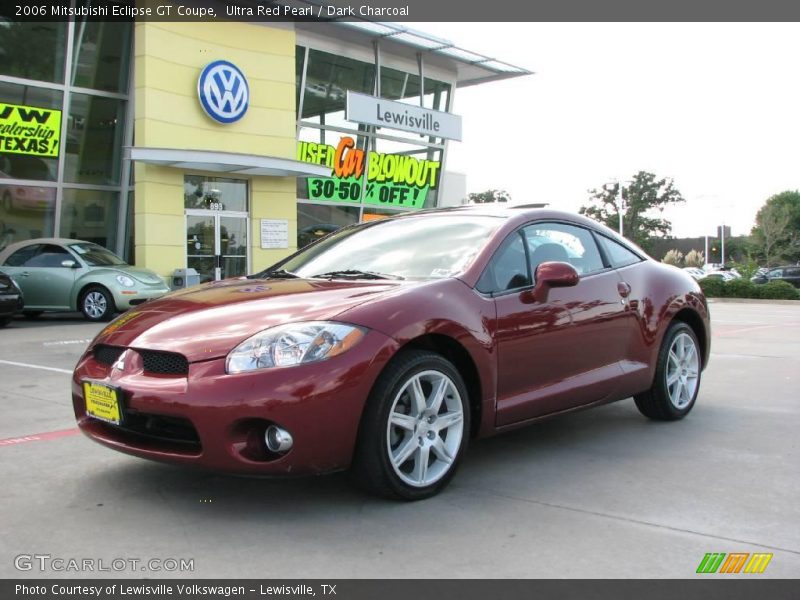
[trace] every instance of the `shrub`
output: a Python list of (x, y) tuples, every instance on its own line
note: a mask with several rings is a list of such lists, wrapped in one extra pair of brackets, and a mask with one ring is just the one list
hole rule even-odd
[(699, 284), (702, 290), (707, 297), (724, 297), (724, 283), (721, 279), (713, 278), (706, 278), (699, 281)]
[(662, 260), (662, 262), (671, 265), (675, 266), (680, 267), (683, 261), (683, 253), (676, 249), (670, 249), (665, 255)]
[(684, 262), (687, 267), (691, 267), (702, 268), (705, 264), (705, 258), (704, 253), (694, 249), (688, 252), (684, 258)]
[(768, 299), (785, 299), (796, 300), (800, 299), (800, 292), (789, 283), (785, 281), (772, 281), (765, 284), (754, 286), (758, 294), (757, 298)]
[(743, 279), (735, 279), (727, 282), (723, 282), (724, 297), (741, 298), (760, 298), (760, 292), (755, 284), (746, 279), (742, 278)]

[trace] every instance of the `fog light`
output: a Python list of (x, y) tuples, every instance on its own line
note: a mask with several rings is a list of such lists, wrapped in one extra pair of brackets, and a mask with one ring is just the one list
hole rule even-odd
[(283, 429), (275, 425), (271, 425), (266, 429), (265, 436), (265, 440), (267, 447), (271, 452), (280, 453), (288, 452), (292, 448), (293, 442), (291, 434)]

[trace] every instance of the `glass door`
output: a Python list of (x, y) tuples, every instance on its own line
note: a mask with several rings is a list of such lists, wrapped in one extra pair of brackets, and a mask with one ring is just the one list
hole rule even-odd
[(227, 214), (222, 212), (197, 210), (187, 210), (187, 267), (195, 269), (200, 276), (200, 283), (245, 275), (247, 274), (248, 216)]

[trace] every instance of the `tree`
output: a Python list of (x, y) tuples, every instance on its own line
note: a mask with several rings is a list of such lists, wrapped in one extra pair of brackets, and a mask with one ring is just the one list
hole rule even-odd
[(472, 193), (468, 194), (468, 198), (471, 203), (484, 203), (505, 202), (509, 202), (511, 198), (509, 194), (504, 190), (499, 190), (492, 189), (477, 193)]
[(684, 256), (682, 252), (676, 249), (670, 249), (665, 255), (662, 260), (663, 263), (678, 267), (680, 267), (683, 261)]
[[(676, 189), (672, 180), (667, 178), (657, 179), (655, 174), (639, 170), (627, 186), (622, 186), (622, 196), (625, 209), (623, 215), (623, 235), (647, 250), (652, 237), (666, 237), (672, 230), (671, 222), (652, 214), (656, 210), (660, 212), (668, 205), (685, 201), (680, 192)], [(617, 183), (589, 190), (591, 203), (580, 208), (580, 213), (603, 223), (617, 231), (619, 227), (619, 214), (618, 199), (621, 184)]]
[(705, 258), (704, 253), (693, 249), (686, 254), (684, 258), (684, 264), (688, 267), (702, 268), (705, 264)]
[(777, 261), (786, 260), (794, 263), (800, 259), (800, 191), (785, 191), (769, 198), (758, 212), (756, 216), (756, 224), (751, 233), (754, 242), (760, 253), (764, 258), (768, 267)]

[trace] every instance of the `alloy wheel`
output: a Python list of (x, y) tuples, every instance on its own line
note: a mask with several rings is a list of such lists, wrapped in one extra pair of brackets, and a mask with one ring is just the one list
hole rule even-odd
[(106, 298), (100, 291), (91, 291), (85, 295), (83, 304), (85, 313), (92, 319), (99, 319), (105, 314), (108, 309)]
[(429, 486), (444, 477), (452, 467), (459, 450), (464, 432), (464, 417), (461, 398), (455, 383), (441, 371), (428, 370), (414, 374), (404, 384), (393, 401), (387, 425), (387, 445), (390, 464), (399, 478), (409, 486), (418, 487)]
[(670, 401), (675, 408), (683, 409), (693, 400), (698, 385), (699, 369), (699, 357), (696, 345), (692, 337), (683, 331), (675, 337), (670, 347), (667, 362), (667, 366), (665, 375), (667, 388)]

